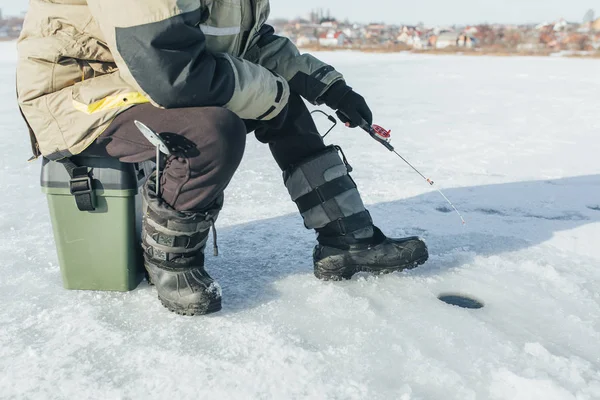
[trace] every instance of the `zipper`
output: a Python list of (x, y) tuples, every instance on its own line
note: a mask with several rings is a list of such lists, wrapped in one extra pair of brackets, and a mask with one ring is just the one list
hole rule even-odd
[(239, 55), (243, 55), (246, 53), (249, 42), (250, 36), (253, 30), (255, 30), (256, 18), (255, 0), (248, 0), (250, 7), (250, 14), (252, 19), (250, 22), (250, 28), (247, 30), (245, 30), (241, 38), (240, 46), (240, 50)]

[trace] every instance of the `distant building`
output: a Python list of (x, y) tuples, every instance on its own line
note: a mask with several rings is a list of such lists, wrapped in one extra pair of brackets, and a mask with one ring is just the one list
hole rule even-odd
[(372, 23), (367, 26), (367, 29), (373, 31), (382, 31), (387, 29), (387, 25), (379, 23)]
[(299, 47), (305, 47), (313, 45), (318, 43), (318, 39), (314, 36), (310, 35), (301, 35), (297, 37), (296, 41), (296, 45)]
[(471, 36), (475, 35), (479, 32), (478, 31), (477, 27), (466, 27), (463, 32), (468, 35)]
[(588, 51), (594, 49), (590, 39), (588, 35), (584, 34), (576, 33), (570, 33), (562, 38), (561, 43), (561, 48), (566, 50), (579, 51)]
[(403, 31), (396, 39), (397, 42), (406, 44), (406, 45), (415, 49), (423, 49), (423, 43), (421, 37), (416, 31), (410, 32), (406, 30)]
[(548, 27), (553, 26), (553, 25), (547, 22), (543, 22), (535, 26), (535, 29), (538, 30), (546, 30)]
[(591, 28), (594, 31), (600, 32), (600, 18), (599, 18), (593, 22)]
[(343, 46), (345, 42), (346, 38), (345, 34), (340, 31), (329, 31), (329, 32), (321, 34), (319, 38), (319, 44), (324, 47), (334, 47)]
[(591, 41), (590, 45), (593, 46), (591, 47), (597, 50), (600, 50), (600, 33), (596, 34), (591, 37)]
[(555, 32), (560, 32), (565, 31), (567, 30), (569, 26), (568, 22), (564, 19), (560, 19), (554, 26), (553, 28)]
[(358, 32), (355, 30), (351, 28), (346, 28), (341, 31), (347, 36), (345, 37), (351, 39), (358, 36)]
[(424, 48), (424, 46), (423, 41), (422, 41), (420, 36), (416, 35), (412, 37), (412, 47), (415, 49), (420, 50)]
[(412, 41), (412, 37), (408, 32), (404, 31), (395, 39), (399, 42), (405, 43), (409, 45), (410, 45)]
[(324, 28), (331, 28), (336, 29), (338, 26), (338, 22), (334, 19), (324, 19), (320, 24), (321, 27)]
[(459, 35), (454, 32), (445, 32), (440, 34), (437, 38), (435, 45), (435, 49), (442, 49), (450, 47), (455, 47), (459, 45)]
[(456, 46), (460, 47), (469, 48), (469, 49), (475, 47), (476, 40), (471, 36), (468, 34), (464, 33), (460, 35), (459, 36), (457, 40)]

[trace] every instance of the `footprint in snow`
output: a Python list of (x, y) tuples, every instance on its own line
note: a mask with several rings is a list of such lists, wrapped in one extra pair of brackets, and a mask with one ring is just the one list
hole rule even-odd
[(553, 216), (549, 216), (533, 214), (525, 214), (522, 216), (529, 218), (539, 219), (551, 221), (584, 221), (588, 220), (588, 218), (578, 213), (566, 213), (562, 215)]
[(493, 209), (477, 209), (474, 211), (488, 215), (504, 216), (508, 216), (507, 214), (499, 210)]

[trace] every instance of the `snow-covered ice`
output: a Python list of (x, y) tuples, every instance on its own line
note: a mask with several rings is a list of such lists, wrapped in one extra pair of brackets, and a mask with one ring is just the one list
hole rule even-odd
[[(431, 260), (419, 270), (377, 278), (364, 274), (344, 283), (322, 283), (312, 276), (311, 256), (314, 234), (305, 231), (266, 147), (250, 136), (245, 160), (227, 192), (226, 206), (218, 223), (222, 257), (208, 257), (208, 268), (223, 287), (224, 311), (208, 317), (184, 318), (170, 313), (158, 303), (154, 289), (144, 284), (129, 294), (63, 291), (45, 200), (38, 185), (39, 163), (29, 163), (28, 137), (14, 103), (15, 43), (0, 43), (0, 194), (0, 398), (29, 399), (205, 398), (226, 399), (425, 399), (600, 400), (600, 73), (599, 60), (544, 58), (512, 58), (324, 53), (319, 55), (343, 72), (352, 86), (369, 100), (380, 124), (393, 130), (394, 146), (441, 186), (467, 218), (466, 226), (450, 211), (443, 199), (405, 165), (362, 132), (338, 127), (328, 139), (342, 146), (355, 169), (354, 176), (377, 223), (390, 235), (422, 235), (430, 244)], [(440, 293), (466, 293), (486, 303), (482, 310), (464, 310), (436, 300)]]

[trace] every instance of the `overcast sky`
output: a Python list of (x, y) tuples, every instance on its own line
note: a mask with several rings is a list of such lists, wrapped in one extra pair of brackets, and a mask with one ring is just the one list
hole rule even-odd
[[(600, 0), (472, 0), (468, 1), (458, 0), (453, 1), (447, 0), (330, 0), (271, 0), (272, 17), (293, 17), (307, 15), (311, 8), (323, 7), (331, 9), (331, 14), (339, 19), (348, 18), (353, 21), (362, 22), (381, 21), (389, 23), (416, 23), (421, 21), (427, 24), (465, 24), (490, 22), (521, 23), (551, 21), (563, 17), (571, 21), (581, 21), (586, 11), (594, 7), (600, 15)], [(27, 8), (28, 0), (0, 0), (0, 5), (5, 15), (18, 15)]]

